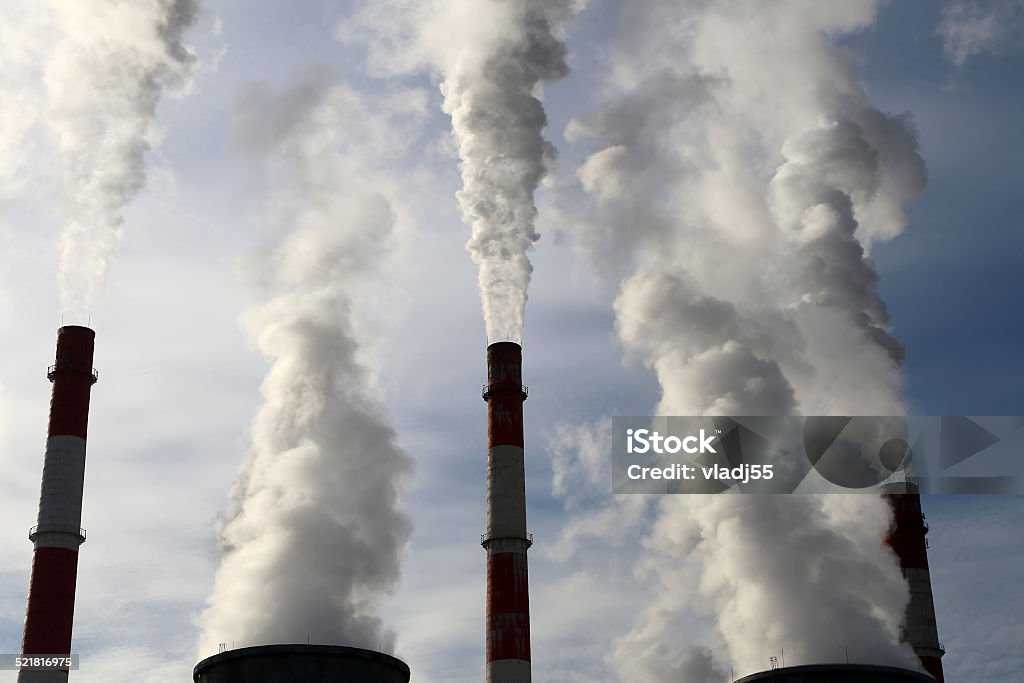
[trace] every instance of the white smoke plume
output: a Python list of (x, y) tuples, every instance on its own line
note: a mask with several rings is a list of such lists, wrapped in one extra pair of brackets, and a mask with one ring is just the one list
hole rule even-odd
[(201, 618), (200, 655), (215, 653), (219, 642), (243, 645), (290, 642), (348, 645), (393, 651), (396, 636), (383, 626), (377, 613), (382, 599), (396, 586), (411, 525), (398, 500), (412, 461), (400, 447), (378, 392), (366, 345), (373, 343), (371, 302), (381, 295), (389, 261), (408, 222), (386, 168), (403, 146), (399, 122), (422, 111), (426, 101), (421, 91), (367, 101), (330, 72), (315, 72), (278, 94), (257, 88), (240, 101), (240, 128), (245, 145), (266, 157), (272, 191), (266, 208), (282, 233), (250, 266), (263, 302), (246, 313), (244, 324), (272, 365), (262, 385), (263, 403), (252, 424), (252, 455), (233, 491), (233, 505), (219, 532), (225, 552), (208, 605)]
[[(479, 279), (488, 339), (520, 341), (532, 268), (527, 254), (537, 239), (535, 193), (555, 160), (555, 148), (542, 136), (547, 120), (539, 92), (543, 83), (564, 77), (569, 70), (562, 26), (578, 8), (576, 0), (467, 0), (414, 2), (393, 0), (385, 3), (368, 3), (342, 34), (345, 39), (368, 41), (371, 65), (384, 71), (399, 72), (428, 67), (440, 73), (445, 112), (450, 115), (460, 157), (463, 188), (457, 195), (464, 219), (472, 228), (467, 248), (479, 268)], [(352, 28), (353, 24), (369, 30), (361, 36)]]
[(64, 200), (67, 223), (60, 240), (58, 280), (61, 311), (79, 319), (93, 308), (123, 231), (125, 208), (146, 183), (146, 154), (159, 140), (160, 132), (156, 122), (156, 108), (165, 90), (186, 91), (196, 57), (183, 42), (183, 34), (194, 22), (198, 9), (197, 0), (100, 0), (92, 3), (75, 0), (46, 0), (59, 32), (45, 67), (46, 103), (45, 118), (57, 142), (63, 169)]
[(472, 237), (466, 245), (478, 267), (488, 340), (520, 340), (532, 267), (526, 253), (539, 236), (533, 228), (537, 212), (533, 196), (555, 155), (553, 146), (543, 138), (546, 115), (536, 92), (539, 84), (567, 75), (566, 48), (557, 33), (570, 8), (570, 3), (536, 0), (516, 3), (494, 3), (495, 21), (509, 32), (483, 50), (469, 39), (466, 52), (446, 75), (442, 88), (462, 161), (463, 189), (458, 196), (464, 219), (472, 225)]
[[(578, 180), (592, 201), (590, 213), (569, 229), (583, 250), (623, 280), (615, 306), (619, 336), (626, 353), (654, 370), (663, 392), (655, 414), (902, 414), (902, 346), (892, 333), (870, 250), (873, 242), (898, 236), (906, 224), (904, 206), (924, 188), (925, 174), (910, 118), (879, 112), (859, 82), (854, 61), (834, 40), (872, 24), (877, 2), (820, 3), (812, 1), (683, 3), (649, 0), (624, 7), (606, 107), (570, 125), (570, 139), (593, 141), (594, 150), (578, 169)], [(763, 669), (784, 649), (787, 665), (844, 660), (913, 665), (914, 657), (897, 639), (908, 592), (893, 556), (881, 546), (889, 519), (885, 504), (873, 496), (817, 497), (667, 496), (658, 502), (638, 573), (660, 588), (612, 653), (611, 663), (623, 680), (676, 681), (686, 664), (693, 681), (717, 681), (725, 667), (702, 666), (701, 644), (667, 668), (653, 644), (674, 641), (681, 622), (711, 614), (735, 676)], [(637, 663), (637, 653), (650, 653), (650, 661)]]

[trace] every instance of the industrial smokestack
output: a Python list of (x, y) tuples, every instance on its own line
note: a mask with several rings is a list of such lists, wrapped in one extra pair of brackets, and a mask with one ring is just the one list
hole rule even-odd
[(911, 482), (901, 482), (882, 486), (882, 496), (893, 511), (893, 521), (885, 541), (898, 556), (903, 575), (909, 585), (910, 595), (901, 630), (901, 640), (911, 646), (918, 657), (924, 669), (940, 683), (944, 683), (944, 678), (941, 659), (945, 651), (938, 638), (935, 612), (928, 565), (926, 534), (928, 530), (922, 510), (918, 486)]
[(487, 553), (486, 643), (486, 682), (491, 683), (528, 683), (531, 679), (527, 550), (532, 544), (532, 536), (526, 532), (526, 510), (523, 423), (523, 403), (527, 396), (527, 389), (522, 383), (522, 349), (518, 343), (504, 341), (488, 345), (488, 382), (483, 389), (483, 398), (488, 404), (488, 452), (487, 531), (480, 540)]
[[(53, 386), (37, 524), (28, 532), (34, 551), (22, 651), (23, 655), (70, 655), (79, 545), (85, 541), (85, 531), (81, 527), (81, 517), (88, 416), (91, 388), (98, 378), (93, 366), (95, 331), (81, 326), (65, 326), (58, 330), (55, 362), (46, 373)], [(67, 680), (68, 674), (67, 669), (60, 671), (19, 671), (18, 683), (36, 683)]]

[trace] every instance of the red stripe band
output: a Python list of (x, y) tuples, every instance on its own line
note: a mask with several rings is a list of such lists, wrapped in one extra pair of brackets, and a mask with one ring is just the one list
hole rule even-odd
[(487, 347), (488, 374), (488, 443), (490, 447), (505, 445), (523, 446), (523, 403), (522, 372), (522, 348), (513, 342), (497, 342)]
[(883, 494), (893, 512), (893, 521), (888, 535), (885, 540), (886, 545), (890, 546), (900, 560), (901, 568), (928, 569), (926, 535), (927, 529), (924, 523), (919, 494), (914, 493)]
[(922, 665), (929, 674), (936, 679), (937, 683), (944, 683), (944, 675), (941, 660), (936, 657), (919, 657)]
[(70, 654), (71, 647), (78, 553), (70, 549), (50, 547), (34, 550), (28, 605), (23, 643), (23, 654)]
[(488, 443), (490, 447), (505, 445), (524, 447), (522, 399), (512, 394), (500, 394), (491, 397), (488, 403)]
[(95, 334), (91, 329), (77, 326), (66, 326), (59, 329), (55, 361), (48, 374), (53, 383), (48, 436), (68, 435), (86, 438), (91, 385), (96, 381), (93, 372), (94, 338)]
[(504, 659), (530, 660), (530, 633), (527, 558), (525, 554), (508, 552), (489, 554), (487, 562), (487, 629), (486, 662)]

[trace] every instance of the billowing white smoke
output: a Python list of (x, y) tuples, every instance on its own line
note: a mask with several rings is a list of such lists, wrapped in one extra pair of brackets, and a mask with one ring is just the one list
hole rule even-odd
[[(604, 109), (569, 126), (570, 137), (593, 140), (596, 149), (579, 168), (578, 179), (593, 201), (591, 213), (571, 228), (580, 246), (623, 279), (615, 307), (619, 336), (627, 353), (654, 370), (663, 392), (655, 414), (897, 414), (902, 412), (901, 345), (889, 329), (889, 314), (877, 291), (877, 273), (867, 253), (873, 240), (893, 238), (905, 227), (904, 205), (924, 188), (925, 176), (910, 119), (877, 111), (858, 80), (853, 61), (833, 43), (835, 37), (872, 24), (877, 7), (874, 1), (823, 3), (812, 1), (684, 3), (651, 0), (627, 6), (608, 88), (614, 95)], [(721, 676), (700, 647), (665, 658), (657, 643), (675, 642), (682, 623), (705, 616), (713, 617), (736, 675), (767, 668), (769, 656), (785, 655), (787, 665), (844, 660), (913, 665), (913, 656), (897, 639), (907, 593), (898, 566), (882, 545), (889, 513), (876, 496), (665, 497), (657, 502), (639, 575), (660, 588), (609, 659), (622, 679), (718, 681)]]
[(369, 306), (385, 287), (383, 277), (405, 219), (384, 163), (401, 147), (395, 121), (425, 105), (422, 92), (367, 102), (330, 73), (315, 73), (278, 95), (255, 90), (239, 104), (244, 142), (268, 157), (273, 191), (266, 207), (282, 229), (279, 239), (251, 265), (263, 302), (246, 313), (245, 325), (272, 366), (262, 386), (264, 402), (252, 424), (252, 456), (233, 492), (234, 504), (219, 533), (225, 552), (201, 625), (200, 654), (216, 652), (218, 643), (252, 644), (308, 641), (393, 650), (394, 634), (384, 629), (378, 616), (380, 601), (395, 587), (412, 523), (399, 506), (399, 494), (412, 462), (401, 449), (379, 397), (366, 348), (372, 341)]
[(662, 414), (695, 415), (727, 415), (789, 413), (794, 407), (793, 391), (770, 352), (784, 340), (786, 330), (779, 330), (771, 321), (758, 319), (756, 312), (742, 312), (729, 302), (702, 294), (681, 274), (673, 273), (671, 264), (660, 264), (639, 271), (624, 281), (615, 308), (620, 337), (625, 347), (652, 367), (660, 378), (672, 377), (674, 382), (662, 384), (664, 406), (671, 406), (675, 412)]
[(126, 206), (146, 183), (146, 155), (161, 135), (156, 123), (156, 108), (165, 89), (187, 90), (195, 57), (183, 42), (183, 34), (196, 18), (198, 0), (100, 0), (92, 3), (75, 0), (46, 0), (57, 22), (59, 34), (45, 68), (47, 99), (45, 118), (56, 138), (62, 163), (67, 224), (60, 241), (59, 288), (62, 312), (82, 319), (92, 308), (122, 234)]
[[(445, 112), (450, 114), (461, 161), (463, 189), (457, 194), (464, 219), (473, 229), (467, 248), (479, 268), (479, 285), (483, 301), (488, 340), (520, 340), (532, 267), (527, 253), (539, 236), (534, 228), (537, 211), (533, 196), (555, 159), (555, 148), (542, 136), (547, 118), (539, 96), (542, 83), (563, 77), (569, 72), (561, 27), (579, 4), (574, 0), (469, 0), (405, 2), (393, 0), (389, 3), (368, 2), (356, 21), (371, 29), (371, 64), (385, 71), (407, 71), (427, 66), (441, 73)], [(348, 28), (343, 30), (345, 38), (367, 40)]]
[(457, 195), (465, 220), (472, 224), (472, 235), (467, 247), (479, 268), (479, 285), (483, 301), (488, 340), (521, 340), (528, 286), (532, 269), (526, 253), (539, 237), (534, 228), (536, 209), (533, 196), (555, 155), (554, 148), (542, 137), (547, 118), (536, 91), (542, 82), (560, 78), (568, 73), (565, 47), (557, 33), (572, 4), (563, 0), (529, 0), (522, 2), (494, 2), (492, 20), (505, 31), (489, 45), (474, 45), (473, 33), (455, 38), (466, 41), (466, 51), (448, 68), (442, 88), (462, 161), (463, 190)]

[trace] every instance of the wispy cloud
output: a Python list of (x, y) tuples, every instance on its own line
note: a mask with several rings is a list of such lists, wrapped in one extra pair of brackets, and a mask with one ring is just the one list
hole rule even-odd
[(1024, 35), (1024, 0), (956, 0), (943, 7), (941, 21), (937, 29), (938, 35), (943, 39), (945, 56), (958, 66), (963, 66), (973, 57), (987, 52), (991, 53), (1019, 44)]

